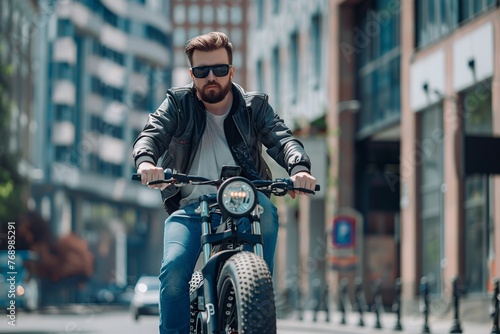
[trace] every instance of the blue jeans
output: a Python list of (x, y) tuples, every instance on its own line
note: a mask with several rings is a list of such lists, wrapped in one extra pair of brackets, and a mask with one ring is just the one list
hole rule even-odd
[[(164, 233), (164, 247), (163, 258), (159, 277), (160, 281), (160, 319), (159, 326), (160, 334), (188, 334), (190, 317), (189, 294), (189, 282), (199, 255), (201, 251), (201, 220), (200, 215), (193, 211), (200, 205), (198, 203), (194, 203), (172, 213), (165, 222)], [(264, 258), (272, 272), (278, 232), (278, 216), (276, 208), (267, 196), (259, 192), (259, 204), (264, 207), (264, 212), (261, 216), (261, 230), (263, 237)]]

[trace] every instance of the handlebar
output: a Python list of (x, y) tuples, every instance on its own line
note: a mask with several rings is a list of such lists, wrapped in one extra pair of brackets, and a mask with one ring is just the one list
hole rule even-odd
[[(307, 189), (293, 186), (293, 181), (289, 178), (278, 178), (273, 180), (255, 180), (251, 181), (257, 189), (263, 192), (272, 193), (276, 195), (286, 194), (287, 191), (295, 190), (307, 193), (313, 194), (317, 191), (320, 191), (320, 185), (316, 185), (314, 191)], [(172, 184), (211, 185), (218, 186), (222, 184), (223, 180), (213, 180), (203, 177), (178, 173), (174, 170), (168, 168), (164, 170), (164, 180), (160, 180), (152, 181), (148, 183), (152, 185), (166, 183)], [(141, 181), (141, 173), (132, 173), (132, 180)]]
[[(207, 178), (198, 176), (187, 175), (178, 173), (174, 170), (168, 168), (164, 170), (164, 180), (161, 180), (150, 182), (150, 184), (169, 183), (181, 183), (202, 182), (210, 182), (211, 180)], [(141, 173), (132, 173), (132, 180), (141, 181)]]

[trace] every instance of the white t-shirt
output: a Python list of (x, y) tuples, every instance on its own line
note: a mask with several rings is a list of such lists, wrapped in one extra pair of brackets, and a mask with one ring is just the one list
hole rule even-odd
[[(194, 158), (193, 163), (188, 172), (188, 175), (193, 175), (202, 176), (211, 179), (218, 179), (223, 165), (236, 165), (225, 136), (224, 127), (224, 121), (229, 114), (229, 110), (223, 115), (214, 115), (206, 110), (206, 126)], [(201, 186), (185, 186), (181, 188), (181, 196), (180, 207), (197, 202), (200, 195), (216, 192), (216, 187), (212, 186), (203, 185)]]

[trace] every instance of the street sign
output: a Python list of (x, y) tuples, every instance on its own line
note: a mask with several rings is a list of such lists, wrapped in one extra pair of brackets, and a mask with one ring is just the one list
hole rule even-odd
[(332, 240), (334, 248), (355, 248), (356, 244), (356, 221), (354, 217), (343, 215), (335, 217), (333, 224), (332, 235)]
[(336, 215), (333, 220), (332, 227), (330, 231), (331, 249), (330, 263), (333, 270), (346, 271), (358, 271), (359, 268), (361, 251), (360, 246), (359, 234), (362, 230), (359, 215), (351, 209), (352, 213), (348, 212), (343, 212)]

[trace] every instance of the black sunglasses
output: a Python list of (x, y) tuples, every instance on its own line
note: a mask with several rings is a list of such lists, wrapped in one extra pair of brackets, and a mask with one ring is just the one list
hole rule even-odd
[(206, 66), (199, 66), (193, 67), (191, 68), (193, 75), (197, 78), (204, 78), (208, 76), (211, 69), (215, 76), (220, 77), (226, 76), (229, 72), (229, 70), (232, 66), (233, 65), (225, 64), (216, 64), (218, 65)]

